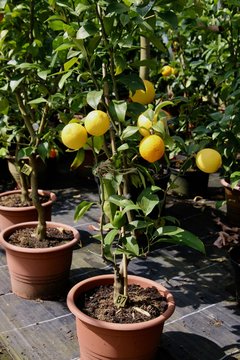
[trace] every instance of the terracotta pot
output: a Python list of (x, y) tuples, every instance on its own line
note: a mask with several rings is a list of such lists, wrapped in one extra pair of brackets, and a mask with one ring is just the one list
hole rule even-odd
[(235, 283), (236, 299), (236, 300), (240, 306), (240, 246), (236, 247), (233, 247), (229, 252), (230, 261), (232, 266), (233, 274)]
[(0, 233), (0, 240), (1, 244), (5, 250), (6, 254), (7, 263), (10, 275), (12, 290), (16, 295), (26, 299), (50, 299), (61, 295), (66, 291), (72, 259), (72, 252), (80, 237), (79, 232), (74, 228), (64, 224), (52, 222), (47, 222), (47, 227), (59, 227), (73, 231), (74, 239), (62, 245), (49, 248), (26, 248), (13, 245), (7, 242), (8, 237), (16, 230), (26, 227), (32, 227), (37, 225), (37, 221), (33, 222), (28, 222), (14, 225), (9, 227)]
[(240, 190), (237, 188), (232, 189), (230, 184), (225, 180), (221, 178), (221, 183), (224, 187), (226, 203), (227, 213), (227, 217), (229, 221), (230, 224), (234, 226), (240, 226)]
[[(38, 217), (37, 211), (34, 206), (22, 207), (8, 207), (0, 205), (0, 230), (3, 230), (8, 227), (12, 225), (28, 221), (37, 221)], [(44, 190), (39, 190), (39, 195), (44, 195), (49, 196), (49, 201), (43, 203), (43, 207), (45, 212), (45, 217), (46, 221), (51, 221), (52, 204), (56, 199), (56, 195), (52, 192)], [(22, 190), (11, 190), (13, 191), (8, 191), (0, 194), (1, 197), (6, 196), (12, 194), (20, 194)]]
[(170, 179), (174, 182), (174, 186), (171, 191), (177, 195), (187, 198), (193, 198), (197, 196), (206, 196), (208, 188), (209, 174), (203, 172), (199, 170), (190, 170), (182, 173), (177, 169), (170, 167), (171, 173)]
[(168, 304), (168, 308), (160, 317), (148, 321), (134, 324), (121, 324), (111, 323), (94, 319), (85, 314), (77, 307), (76, 303), (80, 296), (86, 291), (94, 288), (100, 285), (113, 284), (113, 275), (99, 275), (85, 280), (75, 285), (70, 291), (67, 298), (67, 304), (70, 310), (76, 317), (76, 325), (81, 357), (81, 360), (120, 360), (150, 360), (154, 359), (156, 354), (165, 321), (173, 314), (175, 307), (173, 296), (161, 285), (151, 280), (136, 276), (129, 276), (129, 284), (137, 284), (145, 288), (154, 286), (158, 288), (159, 292), (167, 298)]

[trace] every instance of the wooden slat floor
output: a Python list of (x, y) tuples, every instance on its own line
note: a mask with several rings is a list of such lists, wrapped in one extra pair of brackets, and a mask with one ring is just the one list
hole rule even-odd
[[(218, 228), (214, 220), (219, 214), (224, 216), (224, 212), (219, 213), (214, 209), (216, 199), (184, 200), (168, 196), (166, 213), (179, 217), (182, 226), (198, 234), (206, 245), (206, 257), (188, 248), (171, 245), (155, 251), (146, 259), (137, 259), (130, 263), (129, 272), (148, 277), (162, 283), (173, 293), (176, 303), (176, 309), (173, 315), (165, 324), (164, 331), (156, 360), (229, 360), (240, 359), (240, 307), (235, 303), (233, 283), (230, 264), (226, 252), (213, 246), (213, 242), (217, 236)], [(4, 251), (0, 249), (0, 360), (79, 360), (80, 353), (76, 337), (74, 316), (70, 313), (66, 305), (65, 297), (56, 301), (30, 301), (19, 298), (12, 293)], [(96, 207), (76, 225), (73, 220), (74, 207), (80, 199), (96, 199), (97, 195), (95, 189), (82, 189), (70, 188), (57, 191), (58, 200), (53, 209), (53, 220), (64, 222), (76, 226), (80, 231), (82, 243), (82, 247), (74, 251), (71, 271), (69, 288), (82, 279), (101, 273), (106, 273), (110, 271), (109, 267), (104, 264), (99, 256), (99, 244), (88, 236), (91, 231), (91, 225), (96, 225), (98, 221), (98, 211)]]

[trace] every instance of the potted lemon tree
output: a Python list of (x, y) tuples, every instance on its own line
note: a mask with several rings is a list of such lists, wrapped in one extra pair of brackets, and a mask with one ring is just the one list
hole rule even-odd
[[(3, 18), (0, 23), (1, 39), (1, 63), (0, 76), (1, 88), (0, 92), (1, 132), (1, 151), (6, 154), (13, 148), (17, 164), (23, 159), (24, 163), (20, 168), (20, 172), (27, 176), (30, 186), (21, 186), (22, 193), (25, 197), (25, 202), (29, 205), (30, 197), (35, 209), (35, 218), (30, 218), (28, 222), (24, 222), (20, 216), (23, 211), (18, 209), (17, 225), (8, 224), (1, 232), (1, 244), (6, 252), (7, 262), (11, 279), (12, 291), (19, 296), (29, 299), (57, 297), (64, 291), (67, 284), (73, 249), (79, 239), (79, 234), (77, 230), (64, 224), (51, 222), (51, 213), (45, 213), (38, 189), (38, 159), (46, 159), (55, 140), (58, 123), (56, 113), (62, 94), (58, 94), (59, 86), (59, 78), (47, 77), (50, 73), (59, 70), (61, 63), (60, 59), (56, 59), (53, 53), (55, 35), (47, 20), (52, 10), (50, 6), (46, 12), (44, 1), (37, 2), (31, 1), (27, 3), (23, 2), (16, 5), (14, 1), (5, 1), (1, 3)], [(26, 185), (25, 181), (20, 185)]]
[[(62, 72), (67, 87), (72, 74), (81, 81), (82, 91), (78, 110), (69, 122), (65, 121), (61, 133), (61, 139), (69, 151), (77, 151), (72, 167), (81, 165), (86, 147), (92, 149), (95, 160), (93, 172), (98, 182), (101, 216), (98, 234), (101, 244), (101, 254), (104, 261), (112, 265), (113, 274), (102, 277), (91, 278), (78, 284), (68, 293), (68, 306), (75, 315), (82, 358), (89, 359), (93, 357), (115, 359), (123, 358), (150, 359), (154, 357), (165, 320), (173, 313), (175, 305), (172, 295), (162, 286), (146, 279), (128, 275), (128, 262), (135, 257), (146, 257), (151, 250), (164, 243), (184, 244), (204, 253), (204, 245), (196, 236), (180, 228), (176, 219), (162, 216), (161, 211), (156, 218), (150, 216), (155, 207), (159, 206), (161, 201), (157, 193), (162, 190), (156, 185), (150, 169), (157, 169), (166, 164), (167, 150), (170, 138), (166, 121), (159, 116), (160, 111), (166, 104), (158, 99), (153, 81), (139, 76), (135, 69), (139, 68), (139, 34), (162, 47), (158, 34), (160, 30), (154, 22), (148, 22), (148, 18), (158, 19), (158, 8), (139, 6), (136, 2), (128, 1), (87, 2), (81, 1), (76, 4), (56, 4), (56, 18), (52, 20), (52, 26), (62, 27), (62, 41), (55, 51), (60, 52), (68, 50), (68, 69)], [(162, 309), (158, 308), (156, 317), (139, 302), (134, 304), (132, 309), (139, 323), (126, 324), (123, 316), (133, 301), (132, 288), (136, 287), (144, 292), (152, 288), (153, 293), (148, 298), (156, 297), (158, 303), (164, 304)], [(102, 311), (114, 314), (115, 321), (104, 318), (96, 319), (94, 314), (86, 313), (87, 308), (99, 308), (98, 304), (84, 304), (84, 298), (92, 297), (98, 288), (108, 287), (111, 291), (103, 296), (112, 302), (108, 306), (109, 311)], [(76, 221), (89, 210), (94, 203), (82, 201), (77, 208), (75, 217)], [(131, 186), (140, 181), (144, 188), (133, 201)], [(148, 120), (143, 124), (138, 124), (138, 117), (144, 113)], [(73, 94), (73, 99), (79, 99), (79, 93)], [(142, 135), (143, 130), (147, 131), (147, 136)], [(63, 6), (65, 17), (61, 17)], [(141, 63), (146, 66), (146, 60)]]

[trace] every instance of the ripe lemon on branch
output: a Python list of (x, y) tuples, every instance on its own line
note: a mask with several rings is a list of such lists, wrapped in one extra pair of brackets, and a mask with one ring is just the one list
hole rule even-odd
[(172, 66), (167, 65), (163, 66), (163, 67), (161, 71), (162, 76), (167, 77), (173, 74), (174, 74), (174, 68), (170, 67)]
[(150, 129), (152, 128), (153, 124), (157, 122), (157, 117), (154, 121), (154, 111), (150, 109), (147, 110), (138, 116), (137, 125), (139, 129), (140, 134), (145, 137), (145, 136), (149, 136), (151, 134)]
[(86, 129), (82, 125), (77, 122), (71, 122), (64, 126), (62, 130), (61, 135), (61, 139), (64, 145), (69, 148), (73, 150), (77, 150), (81, 148), (86, 144), (87, 140), (87, 133)]
[(154, 99), (156, 94), (155, 95), (155, 91), (153, 83), (148, 80), (143, 80), (144, 86), (145, 86), (145, 90), (141, 89), (137, 89), (135, 93), (133, 95), (130, 91), (130, 98), (133, 102), (137, 102), (143, 105), (146, 105), (151, 103)]
[(109, 130), (110, 126), (110, 119), (107, 113), (104, 112), (100, 110), (93, 110), (85, 117), (84, 124), (87, 131), (90, 135), (96, 136), (100, 136), (104, 134)]
[(202, 171), (206, 173), (213, 173), (217, 171), (220, 168), (222, 164), (222, 160), (221, 156), (219, 152), (213, 149), (210, 148), (206, 148), (201, 150), (196, 154), (196, 159), (195, 159), (197, 167)]
[(139, 152), (142, 158), (151, 163), (161, 159), (164, 154), (165, 150), (165, 147), (163, 139), (159, 136), (155, 134), (144, 137), (141, 141), (139, 147)]

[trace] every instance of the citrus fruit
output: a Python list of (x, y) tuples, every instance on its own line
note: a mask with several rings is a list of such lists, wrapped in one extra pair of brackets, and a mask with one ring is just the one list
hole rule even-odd
[(49, 157), (52, 158), (56, 158), (57, 156), (57, 150), (55, 148), (51, 148), (49, 153)]
[(132, 95), (131, 91), (130, 94), (130, 98), (133, 102), (137, 102), (144, 105), (150, 104), (154, 99), (155, 97), (155, 91), (153, 83), (147, 80), (143, 80), (144, 86), (145, 86), (145, 90), (141, 89), (136, 90), (136, 92)]
[(94, 110), (89, 113), (88, 114), (85, 119), (85, 127), (87, 131), (90, 135), (99, 136), (103, 135), (104, 134), (109, 130), (110, 124), (110, 119), (108, 115), (104, 112), (100, 110)]
[(207, 148), (200, 150), (196, 155), (196, 164), (199, 169), (204, 172), (209, 173), (213, 173), (217, 171), (220, 167), (222, 164), (222, 160), (221, 156), (219, 152), (213, 149), (209, 148)]
[(156, 118), (156, 121), (152, 121), (148, 116), (143, 113), (139, 115), (137, 122), (137, 126), (139, 127), (139, 131), (141, 135), (145, 137), (150, 135), (150, 130), (154, 122), (155, 124), (157, 120)]
[(164, 65), (161, 71), (162, 76), (166, 77), (172, 75), (174, 73), (174, 69), (170, 66), (169, 65), (165, 65), (165, 67)]
[(71, 122), (73, 123), (68, 123), (62, 130), (61, 134), (61, 138), (64, 145), (71, 149), (76, 150), (77, 150), (84, 146), (87, 140), (87, 132), (85, 128), (80, 124), (75, 122)]
[(164, 142), (161, 137), (155, 134), (154, 134), (143, 138), (140, 143), (139, 147), (139, 151), (142, 158), (151, 163), (152, 163), (160, 159), (164, 155), (165, 147)]

